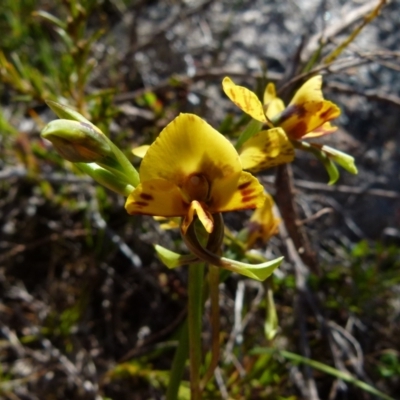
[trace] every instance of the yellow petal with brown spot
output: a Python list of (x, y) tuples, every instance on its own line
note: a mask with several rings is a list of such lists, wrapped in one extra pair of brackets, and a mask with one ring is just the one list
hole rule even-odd
[(138, 185), (134, 191), (129, 196), (126, 201), (125, 208), (129, 214), (138, 214), (168, 217), (184, 216), (189, 208), (189, 204), (183, 199), (180, 189), (172, 183), (162, 179), (155, 179), (153, 180), (145, 181)]
[(321, 88), (322, 84), (322, 76), (314, 76), (306, 82), (303, 85), (296, 93), (289, 105), (274, 122), (285, 130), (286, 134), (291, 138), (297, 140), (320, 127), (326, 122), (338, 117), (340, 114), (340, 109), (333, 103), (324, 99)]
[(247, 141), (244, 144), (240, 150), (240, 158), (242, 162), (243, 169), (247, 170), (253, 173), (285, 163), (288, 163), (293, 161), (295, 154), (295, 149), (282, 128), (272, 128), (272, 129), (259, 132)]
[(238, 154), (233, 145), (222, 135), (198, 116), (191, 114), (181, 114), (166, 126), (148, 150), (140, 166), (140, 176), (141, 182), (153, 179), (161, 178), (169, 181), (182, 188), (191, 176), (197, 175), (204, 179), (210, 184), (217, 179), (238, 179), (242, 169)]
[(233, 103), (246, 113), (256, 120), (262, 122), (267, 122), (265, 115), (263, 106), (261, 102), (258, 98), (255, 93), (246, 88), (242, 86), (236, 85), (229, 77), (225, 77), (222, 83), (223, 89), (225, 93)]
[(264, 188), (254, 176), (246, 172), (242, 172), (240, 178), (237, 183), (235, 192), (228, 198), (227, 196), (221, 197), (215, 197), (209, 206), (209, 209), (211, 213), (223, 211), (229, 211), (258, 208), (262, 206), (264, 202)]

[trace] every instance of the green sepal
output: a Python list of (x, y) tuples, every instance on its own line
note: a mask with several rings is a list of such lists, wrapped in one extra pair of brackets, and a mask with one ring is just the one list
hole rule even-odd
[[(325, 145), (321, 146), (321, 151), (325, 153), (328, 157), (334, 161), (347, 171), (353, 174), (357, 174), (358, 173), (357, 166), (356, 168), (354, 157), (351, 156), (345, 153)], [(311, 145), (315, 146), (314, 144)]]
[(244, 143), (261, 130), (263, 123), (254, 119), (252, 119), (248, 124), (244, 130), (239, 137), (237, 142), (235, 146), (236, 149), (240, 149), (240, 148)]
[(221, 260), (223, 264), (222, 267), (226, 269), (239, 274), (259, 281), (263, 281), (273, 274), (275, 269), (279, 267), (285, 257), (280, 257), (270, 261), (264, 263), (258, 264), (249, 264), (229, 259), (221, 256)]
[(329, 180), (328, 185), (332, 185), (336, 183), (340, 176), (339, 172), (336, 166), (332, 160), (324, 153), (320, 151), (318, 151), (313, 154), (321, 161), (321, 162), (324, 166), (329, 176)]
[(322, 163), (326, 170), (329, 176), (329, 180), (328, 185), (332, 185), (336, 183), (340, 176), (339, 172), (334, 162), (330, 159), (328, 155), (319, 148), (323, 146), (316, 147), (314, 144), (302, 141), (291, 141), (295, 148), (306, 151), (311, 153)]
[(97, 182), (109, 189), (113, 191), (126, 197), (134, 190), (134, 187), (127, 182), (118, 178), (111, 172), (101, 167), (95, 163), (75, 163), (78, 169), (91, 177)]
[(159, 245), (154, 245), (155, 249), (158, 256), (161, 261), (167, 268), (172, 269), (184, 265), (192, 264), (193, 263), (198, 262), (198, 258), (193, 254), (183, 255), (174, 252)]

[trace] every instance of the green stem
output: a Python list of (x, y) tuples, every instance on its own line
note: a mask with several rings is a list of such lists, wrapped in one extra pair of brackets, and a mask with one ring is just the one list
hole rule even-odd
[(236, 149), (240, 149), (240, 148), (244, 143), (261, 130), (263, 123), (256, 120), (252, 119), (248, 124), (245, 129), (241, 134), (235, 146)]
[(171, 368), (170, 378), (166, 394), (166, 400), (177, 400), (180, 385), (184, 371), (187, 358), (188, 358), (189, 347), (188, 326), (188, 320), (186, 319), (181, 326), (178, 346), (175, 353)]
[(202, 320), (202, 314), (203, 304), (202, 299), (204, 275), (204, 264), (195, 264), (189, 266), (188, 299), (188, 321), (189, 343), (190, 367), (191, 400), (201, 400), (200, 378), (201, 356), (201, 342)]
[(209, 284), (210, 301), (211, 305), (211, 322), (212, 336), (211, 357), (211, 361), (209, 366), (203, 378), (201, 383), (201, 387), (204, 388), (210, 379), (213, 377), (215, 369), (218, 364), (220, 352), (220, 343), (219, 339), (220, 333), (220, 321), (219, 298), (219, 284), (220, 268), (209, 264), (209, 272), (208, 276)]

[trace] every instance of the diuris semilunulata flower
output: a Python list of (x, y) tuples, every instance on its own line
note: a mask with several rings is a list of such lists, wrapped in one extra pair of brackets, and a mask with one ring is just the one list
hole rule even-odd
[(243, 171), (239, 155), (232, 144), (227, 139), (198, 116), (191, 114), (181, 114), (167, 125), (147, 151), (143, 158), (139, 173), (141, 182), (129, 196), (125, 206), (129, 214), (139, 214), (168, 217), (183, 217), (182, 228), (184, 234), (196, 214), (208, 233), (212, 232), (214, 224), (212, 215), (216, 213), (262, 207), (264, 200), (263, 187), (253, 175)]

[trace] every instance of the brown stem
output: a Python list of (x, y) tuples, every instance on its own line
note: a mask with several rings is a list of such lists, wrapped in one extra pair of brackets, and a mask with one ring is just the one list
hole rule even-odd
[(286, 164), (278, 167), (276, 178), (276, 201), (290, 237), (293, 241), (302, 260), (310, 269), (310, 270), (318, 275), (320, 273), (317, 259), (315, 251), (313, 250), (307, 234), (303, 226), (298, 223), (300, 220), (298, 213), (297, 207), (294, 200), (295, 196), (291, 166)]

